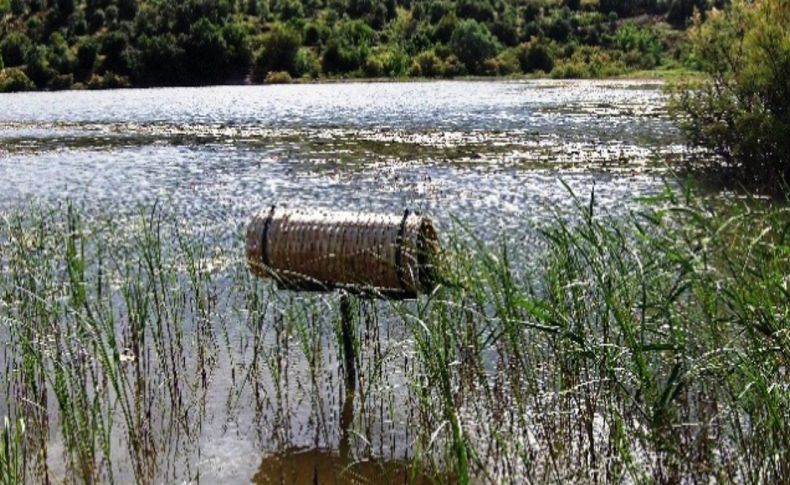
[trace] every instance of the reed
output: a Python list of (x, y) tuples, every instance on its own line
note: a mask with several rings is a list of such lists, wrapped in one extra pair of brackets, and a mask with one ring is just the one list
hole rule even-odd
[[(0, 324), (7, 419), (0, 444), (0, 472), (7, 484), (33, 480), (150, 482), (201, 478), (207, 471), (200, 460), (204, 426), (217, 416), (217, 402), (225, 403), (226, 421), (253, 428), (262, 446), (282, 451), (306, 428), (317, 447), (342, 448), (353, 460), (409, 458), (406, 475), (415, 484), (430, 476), (438, 482), (650, 481), (713, 480), (772, 482), (790, 475), (790, 397), (787, 369), (790, 356), (790, 212), (786, 205), (756, 200), (724, 201), (669, 187), (628, 216), (614, 218), (598, 210), (595, 197), (578, 198), (576, 214), (535, 229), (531, 246), (476, 239), (474, 231), (458, 221), (445, 240), (440, 286), (414, 302), (359, 301), (345, 309), (353, 316), (353, 346), (356, 350), (356, 396), (346, 401), (341, 370), (344, 344), (339, 328), (340, 302), (336, 296), (285, 292), (248, 274), (240, 240), (221, 247), (205, 228), (189, 227), (157, 206), (126, 218), (86, 215), (77, 207), (36, 208), (5, 216), (0, 223)], [(338, 421), (346, 430), (338, 443)]]

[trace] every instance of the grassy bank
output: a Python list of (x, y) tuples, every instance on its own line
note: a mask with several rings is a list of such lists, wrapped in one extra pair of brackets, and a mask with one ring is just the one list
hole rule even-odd
[(594, 200), (579, 200), (578, 218), (542, 228), (536, 246), (519, 247), (479, 241), (461, 227), (446, 242), (445, 283), (434, 295), (405, 303), (360, 301), (354, 308), (359, 374), (351, 437), (337, 438), (342, 383), (337, 295), (293, 295), (248, 276), (239, 247), (215, 247), (206, 231), (180, 225), (159, 210), (148, 210), (122, 223), (109, 218), (83, 216), (73, 209), (31, 210), (4, 217), (0, 227), (0, 320), (2, 324), (6, 422), (0, 452), (0, 473), (6, 480), (151, 481), (196, 479), (211, 472), (199, 459), (217, 401), (230, 421), (261, 433), (262, 448), (285, 449), (301, 427), (315, 428), (317, 444), (328, 449), (346, 448), (357, 460), (406, 460), (410, 477), (485, 481), (677, 481), (681, 479), (768, 482), (788, 476), (790, 434), (787, 366), (790, 355), (790, 211), (758, 201), (713, 200), (668, 190), (665, 196), (646, 202), (644, 211), (616, 221), (596, 212)]

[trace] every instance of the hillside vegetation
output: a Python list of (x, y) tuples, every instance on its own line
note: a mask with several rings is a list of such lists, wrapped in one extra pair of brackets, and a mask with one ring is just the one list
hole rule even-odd
[(704, 13), (726, 0), (299, 0), (40, 0), (0, 0), (0, 76), (0, 90), (103, 88), (133, 86), (186, 85), (274, 81), (285, 82), (297, 77), (450, 77), (468, 75), (548, 74), (554, 77), (603, 77), (659, 67), (694, 67), (694, 59), (685, 47), (685, 29), (696, 9)]

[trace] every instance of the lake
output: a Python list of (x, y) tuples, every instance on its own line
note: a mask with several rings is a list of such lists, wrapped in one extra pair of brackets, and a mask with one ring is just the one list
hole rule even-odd
[(196, 222), (233, 223), (233, 231), (246, 221), (253, 209), (274, 203), (397, 212), (408, 206), (445, 221), (449, 213), (467, 220), (495, 221), (498, 227), (550, 217), (548, 209), (569, 207), (569, 196), (560, 178), (584, 199), (594, 185), (602, 206), (613, 208), (638, 196), (655, 191), (666, 160), (684, 152), (678, 132), (666, 115), (664, 94), (654, 81), (534, 81), (502, 82), (355, 83), (4, 94), (0, 95), (0, 207), (9, 208), (31, 201), (57, 201), (68, 198), (82, 205), (124, 213), (157, 200)]
[[(244, 266), (241, 242), (246, 224), (254, 211), (274, 204), (401, 213), (407, 207), (432, 216), (441, 231), (451, 231), (455, 217), (486, 241), (503, 236), (527, 248), (536, 227), (575, 212), (571, 190), (584, 202), (594, 190), (599, 210), (613, 215), (639, 207), (639, 200), (663, 190), (668, 163), (687, 152), (668, 114), (660, 82), (617, 80), (611, 81), (568, 81), (351, 83), (0, 94), (0, 212), (4, 214), (72, 202), (84, 214), (129, 225), (156, 203), (174, 221), (219, 249), (211, 268), (209, 327), (204, 328), (192, 321), (201, 308), (187, 306), (183, 315), (185, 340), (173, 365), (151, 356), (142, 372), (155, 384), (144, 392), (152, 446), (145, 453), (154, 465), (148, 470), (155, 481), (272, 482), (274, 476), (290, 476), (286, 469), (314, 468), (316, 476), (348, 466), (348, 454), (388, 463), (360, 473), (371, 480), (388, 470), (402, 481), (402, 467), (416, 452), (415, 421), (414, 340), (403, 322), (390, 321), (393, 310), (364, 303), (359, 328), (362, 345), (360, 395), (343, 396), (335, 336), (325, 320), (335, 301), (264, 290), (276, 308), (304, 308), (316, 326), (290, 328), (286, 311), (260, 318), (261, 329), (246, 321)], [(115, 480), (132, 480), (135, 463), (129, 458), (123, 424), (117, 424), (111, 453)], [(67, 473), (66, 446), (52, 417), (47, 463), (56, 480)], [(8, 370), (14, 367), (15, 351), (6, 344), (1, 354)], [(119, 342), (127, 330), (124, 312), (118, 316)], [(49, 415), (58, 416), (57, 402), (48, 400)], [(13, 407), (8, 398), (0, 406), (4, 415)]]

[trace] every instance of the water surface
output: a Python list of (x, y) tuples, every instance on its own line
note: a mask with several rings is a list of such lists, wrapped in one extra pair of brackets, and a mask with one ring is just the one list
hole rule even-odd
[[(665, 108), (665, 97), (659, 84), (641, 81), (530, 81), (502, 82), (361, 83), (0, 94), (0, 212), (72, 200), (84, 211), (125, 220), (157, 202), (191, 228), (200, 228), (224, 251), (226, 267), (243, 267), (240, 241), (251, 212), (274, 203), (398, 213), (407, 207), (429, 213), (445, 231), (456, 216), (485, 238), (503, 234), (527, 248), (535, 227), (574, 209), (568, 188), (584, 200), (594, 191), (600, 210), (614, 214), (637, 207), (639, 198), (661, 190), (667, 162), (685, 151)], [(316, 339), (327, 350), (317, 377), (310, 373), (297, 339), (269, 326), (260, 338), (265, 349), (284, 349), (276, 360), (288, 370), (284, 377), (251, 372), (250, 329), (234, 321), (234, 313), (221, 309), (214, 324), (216, 333), (209, 376), (189, 376), (204, 383), (195, 394), (188, 437), (162, 437), (157, 476), (166, 481), (270, 482), (271, 475), (295, 473), (307, 466), (318, 477), (357, 462), (369, 479), (384, 471), (401, 480), (413, 451), (409, 361), (415, 347), (407, 329), (380, 319), (381, 325), (363, 327), (362, 337), (376, 349), (365, 348), (361, 361), (377, 363), (360, 369), (368, 387), (349, 409), (349, 397), (342, 395), (332, 328), (320, 327)], [(50, 459), (54, 473), (63, 473), (62, 444), (56, 434), (52, 437)], [(122, 436), (113, 462), (121, 464), (116, 477), (130, 478)], [(230, 276), (218, 291), (221, 299), (232, 285)]]

